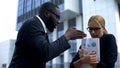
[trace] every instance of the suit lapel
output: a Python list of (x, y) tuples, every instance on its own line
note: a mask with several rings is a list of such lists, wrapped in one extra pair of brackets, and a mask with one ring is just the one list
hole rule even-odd
[(47, 41), (49, 42), (48, 33), (45, 33), (45, 32), (40, 20), (35, 16), (34, 18), (36, 22), (40, 23), (43, 29), (41, 30), (44, 31)]

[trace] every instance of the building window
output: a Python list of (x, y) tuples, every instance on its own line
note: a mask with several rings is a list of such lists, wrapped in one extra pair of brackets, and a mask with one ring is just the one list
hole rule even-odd
[(50, 43), (53, 42), (53, 33), (50, 33), (48, 30), (48, 38)]
[[(76, 48), (77, 50), (76, 41), (77, 40), (70, 40), (69, 43), (71, 44), (71, 48), (69, 50), (70, 53), (73, 53), (77, 51)], [(68, 27), (75, 27), (76, 25), (76, 19), (74, 17), (72, 20), (71, 18), (68, 22)]]
[(62, 23), (58, 24), (57, 29), (57, 36), (58, 38), (62, 36), (64, 33), (63, 27), (63, 23), (61, 22)]
[(23, 6), (24, 0), (19, 0), (18, 9), (18, 16), (22, 15), (23, 13)]
[(64, 55), (61, 55), (59, 56), (60, 60), (60, 68), (64, 68)]
[(76, 56), (76, 52), (72, 53), (70, 53), (69, 56), (69, 62), (71, 63), (73, 58)]
[(5, 64), (2, 64), (2, 68), (7, 68), (7, 64), (3, 63)]
[(35, 0), (35, 8), (39, 7), (40, 5), (40, 0)]
[(27, 2), (27, 12), (31, 10), (31, 6), (32, 2), (33, 1), (29, 0)]
[(73, 27), (74, 26), (75, 28), (76, 24), (76, 19), (74, 18), (69, 20), (68, 21), (68, 27)]
[(119, 19), (120, 17), (120, 4), (118, 4), (119, 14)]

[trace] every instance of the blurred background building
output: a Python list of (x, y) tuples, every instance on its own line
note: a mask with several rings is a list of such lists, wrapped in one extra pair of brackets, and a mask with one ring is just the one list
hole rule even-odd
[[(16, 30), (18, 31), (21, 26), (24, 22), (26, 20), (29, 18), (38, 14), (38, 10), (40, 6), (44, 3), (48, 1), (50, 1), (58, 5), (60, 9), (61, 13), (60, 23), (53, 33), (49, 33), (49, 39), (51, 42), (55, 40), (59, 37), (64, 34), (64, 33), (68, 27), (74, 26), (78, 29), (84, 31), (86, 33), (89, 38), (90, 36), (87, 30), (86, 31), (88, 20), (92, 15), (101, 15), (105, 18), (106, 24), (106, 25), (108, 32), (114, 34), (114, 35), (116, 38), (118, 46), (118, 53), (119, 53), (117, 62), (116, 63), (115, 68), (119, 68), (120, 66), (120, 40), (120, 30), (119, 32), (120, 26), (120, 0), (18, 0), (18, 9)], [(75, 55), (81, 43), (81, 40), (80, 39), (76, 40), (72, 40), (68, 42), (71, 44), (71, 48), (63, 53), (59, 54), (61, 55), (52, 60), (47, 63), (47, 68), (69, 68), (69, 65), (72, 59)], [(0, 56), (3, 56), (1, 57), (0, 58), (0, 68), (6, 68), (8, 66), (11, 59), (13, 53), (15, 40), (11, 40), (13, 39), (0, 43)], [(4, 46), (4, 45), (9, 45), (5, 47)], [(1, 62), (2, 61), (4, 62)]]

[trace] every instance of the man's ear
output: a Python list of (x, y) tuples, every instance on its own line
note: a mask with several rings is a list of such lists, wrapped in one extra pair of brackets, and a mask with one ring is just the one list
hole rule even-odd
[(50, 15), (50, 12), (47, 11), (43, 14), (47, 17), (51, 16)]

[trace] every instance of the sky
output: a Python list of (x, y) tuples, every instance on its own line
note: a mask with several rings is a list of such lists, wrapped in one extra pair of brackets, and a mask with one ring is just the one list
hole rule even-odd
[(1, 0), (0, 3), (0, 42), (5, 41), (9, 39), (16, 39), (17, 31), (15, 31), (16, 27), (17, 12), (18, 1), (19, 0)]

